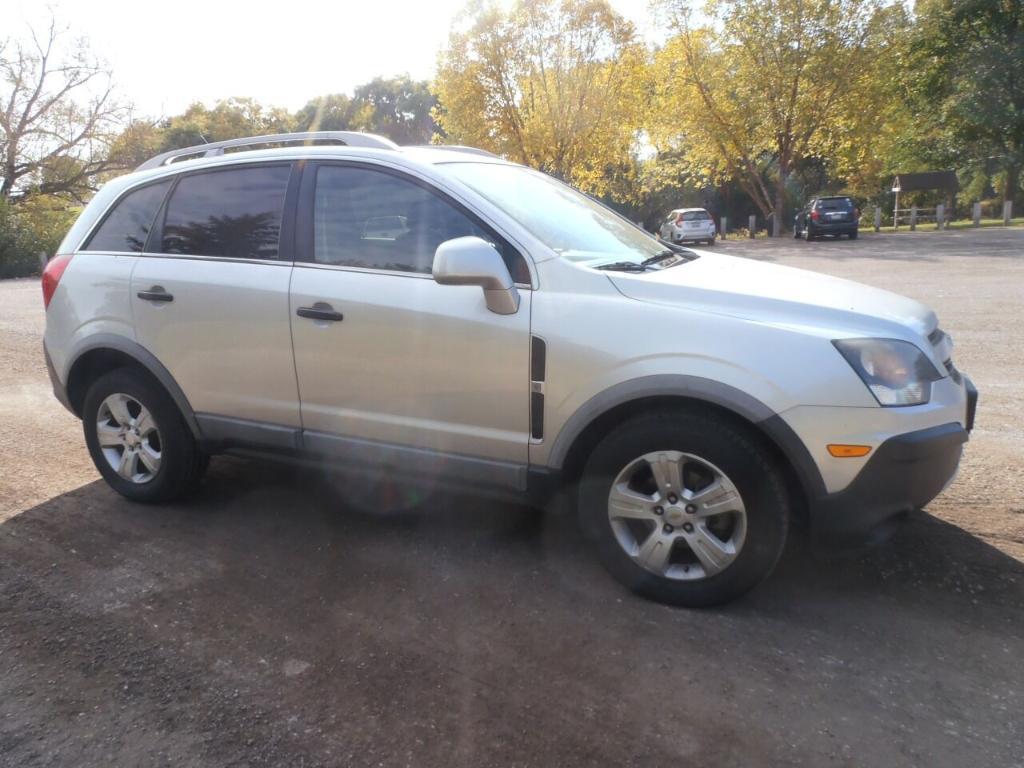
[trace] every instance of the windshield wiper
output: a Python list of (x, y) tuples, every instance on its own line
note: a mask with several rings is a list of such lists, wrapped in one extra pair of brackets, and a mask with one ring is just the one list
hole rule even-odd
[(658, 263), (665, 260), (670, 257), (680, 257), (682, 255), (671, 249), (666, 249), (648, 258), (643, 260), (640, 264), (645, 267)]
[(603, 270), (625, 271), (642, 272), (647, 271), (649, 265), (642, 263), (622, 261), (593, 266), (594, 269)]

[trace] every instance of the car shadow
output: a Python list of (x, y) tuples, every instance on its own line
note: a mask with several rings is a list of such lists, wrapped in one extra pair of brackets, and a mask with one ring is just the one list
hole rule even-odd
[[(241, 565), (256, 557), (268, 565), (312, 579), (347, 576), (346, 562), (373, 561), (369, 571), (387, 573), (404, 589), (433, 589), (432, 579), (459, 577), (471, 591), (506, 590), (510, 577), (528, 573), (544, 582), (546, 594), (564, 590), (560, 599), (599, 606), (605, 600), (630, 600), (635, 611), (662, 609), (626, 594), (598, 567), (577, 534), (572, 516), (564, 511), (546, 512), (507, 502), (452, 494), (441, 490), (399, 488), (379, 478), (354, 478), (322, 471), (218, 457), (200, 491), (190, 499), (152, 508), (120, 499), (99, 480), (30, 509), (0, 525), (7, 554), (18, 561), (18, 542), (29, 534), (41, 551), (93, 557), (103, 564), (141, 544), (148, 551), (159, 552), (164, 539), (174, 552), (176, 568)], [(784, 555), (772, 576), (751, 594), (729, 605), (703, 613), (794, 618), (802, 605), (824, 610), (851, 600), (884, 600), (933, 613), (937, 620), (974, 613), (974, 623), (990, 621), (986, 607), (1024, 606), (1024, 564), (967, 532), (921, 511), (895, 521), (883, 539), (844, 551), (815, 549), (801, 530), (793, 530)], [(177, 545), (201, 537), (196, 565), (180, 560)], [(344, 551), (346, 563), (335, 560)]]
[[(1024, 566), (974, 536), (923, 513), (912, 515), (886, 542), (848, 554), (814, 554), (797, 535), (775, 573), (749, 595), (725, 607), (700, 611), (669, 608), (631, 596), (602, 571), (576, 533), (571, 516), (437, 492), (411, 494), (372, 477), (357, 481), (319, 471), (218, 457), (200, 491), (191, 499), (154, 508), (131, 504), (98, 480), (30, 508), (0, 524), (0, 646), (16, 659), (0, 689), (17, 692), (19, 718), (0, 725), (12, 755), (30, 755), (44, 721), (65, 717), (61, 743), (89, 743), (109, 706), (173, 756), (179, 738), (213, 764), (318, 764), (353, 743), (387, 759), (415, 753), (423, 764), (522, 763), (524, 733), (535, 764), (675, 764), (682, 754), (700, 754), (715, 764), (781, 763), (801, 753), (814, 765), (817, 753), (792, 746), (820, 724), (806, 701), (841, 702), (828, 731), (850, 744), (891, 727), (873, 718), (894, 680), (917, 687), (938, 684), (958, 690), (977, 732), (999, 731), (1001, 713), (981, 678), (995, 689), (1019, 687)], [(926, 700), (915, 739), (944, 738), (941, 714)], [(749, 717), (717, 717), (711, 730), (700, 725), (707, 713), (732, 709)], [(28, 698), (47, 680), (63, 692)], [(671, 728), (647, 716), (654, 700)]]

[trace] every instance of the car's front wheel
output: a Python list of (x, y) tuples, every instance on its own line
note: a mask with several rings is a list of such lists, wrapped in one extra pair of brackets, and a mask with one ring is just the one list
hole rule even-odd
[(85, 398), (82, 415), (86, 443), (95, 465), (108, 484), (120, 494), (134, 501), (152, 503), (171, 500), (194, 489), (205, 471), (207, 459), (199, 449), (174, 401), (156, 382), (140, 372), (130, 369), (116, 369), (97, 379), (90, 387)]
[(579, 516), (585, 534), (593, 541), (603, 565), (627, 587), (648, 598), (675, 605), (702, 607), (728, 602), (752, 588), (771, 572), (783, 549), (787, 533), (789, 504), (783, 479), (773, 459), (757, 437), (727, 418), (693, 411), (666, 411), (638, 416), (617, 427), (595, 448), (586, 466), (579, 493)]

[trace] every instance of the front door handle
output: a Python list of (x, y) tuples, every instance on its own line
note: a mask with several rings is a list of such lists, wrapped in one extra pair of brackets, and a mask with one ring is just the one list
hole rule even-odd
[(161, 286), (156, 285), (145, 291), (141, 291), (137, 292), (137, 297), (146, 301), (163, 302), (169, 302), (173, 301), (173, 295), (169, 293)]
[(300, 317), (317, 320), (335, 322), (343, 321), (343, 314), (334, 310), (330, 304), (323, 302), (317, 302), (311, 307), (299, 307), (296, 314)]

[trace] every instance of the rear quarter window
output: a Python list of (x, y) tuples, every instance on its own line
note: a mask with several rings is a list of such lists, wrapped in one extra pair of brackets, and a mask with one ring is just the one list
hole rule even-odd
[(141, 252), (144, 248), (158, 211), (172, 181), (166, 180), (131, 191), (119, 200), (87, 242), (82, 250), (89, 251), (130, 252)]

